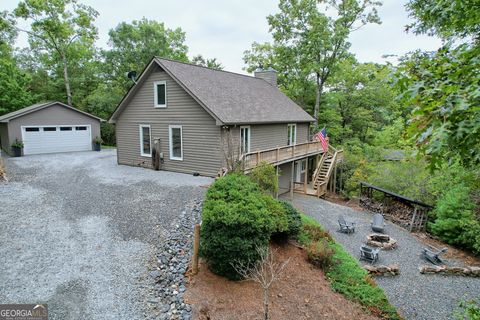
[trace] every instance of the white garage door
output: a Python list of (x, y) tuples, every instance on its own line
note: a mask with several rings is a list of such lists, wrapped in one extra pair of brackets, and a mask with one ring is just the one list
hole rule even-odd
[(26, 155), (48, 153), (83, 151), (92, 150), (91, 126), (87, 125), (78, 125), (74, 126), (34, 126), (22, 127), (22, 133), (24, 145), (24, 154)]

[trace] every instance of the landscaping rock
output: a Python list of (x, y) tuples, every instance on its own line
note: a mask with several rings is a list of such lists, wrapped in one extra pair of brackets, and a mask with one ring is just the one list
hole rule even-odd
[(188, 269), (188, 265), (192, 254), (193, 229), (195, 224), (200, 222), (201, 216), (201, 200), (197, 199), (180, 212), (176, 221), (172, 222), (172, 227), (169, 233), (159, 247), (157, 253), (157, 264), (156, 269), (150, 272), (150, 276), (156, 279), (157, 283), (155, 293), (156, 295), (164, 304), (158, 308), (160, 312), (159, 319), (191, 319), (192, 315), (192, 309), (190, 305), (186, 304), (183, 297), (186, 289), (185, 273)]
[(437, 274), (452, 275), (456, 275), (476, 277), (480, 277), (480, 267), (476, 267), (472, 266), (468, 267), (458, 267), (438, 266), (421, 266), (420, 269), (420, 273), (425, 274)]
[(370, 274), (376, 276), (393, 276), (398, 275), (400, 274), (399, 267), (397, 264), (387, 265), (389, 266), (381, 265), (377, 266), (369, 265), (365, 265), (364, 267), (367, 271)]
[(382, 234), (378, 234), (374, 233), (367, 236), (367, 245), (380, 248), (386, 250), (391, 250), (396, 248), (397, 246), (397, 241), (389, 236), (390, 235)]

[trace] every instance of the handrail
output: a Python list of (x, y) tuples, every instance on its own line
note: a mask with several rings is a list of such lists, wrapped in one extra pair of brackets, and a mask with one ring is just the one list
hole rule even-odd
[(297, 144), (284, 146), (280, 147), (276, 147), (268, 149), (264, 149), (257, 151), (252, 151), (244, 154), (242, 155), (246, 157), (248, 156), (257, 154), (259, 152), (263, 153), (264, 152), (274, 151), (278, 149), (283, 150), (281, 149), (286, 149), (294, 147), (297, 147), (309, 144), (313, 144), (320, 143), (319, 141), (311, 141), (309, 142), (301, 143)]
[[(333, 168), (335, 165), (336, 159), (338, 152), (335, 152), (333, 156), (331, 161), (331, 165), (330, 165), (326, 175), (326, 178), (329, 179), (330, 177), (331, 172)], [(328, 180), (326, 180), (327, 182), (328, 184)]]
[(320, 141), (311, 141), (307, 142), (298, 144), (260, 150), (255, 151), (242, 154), (240, 158), (246, 166), (245, 170), (249, 170), (256, 166), (261, 161), (266, 161), (271, 164), (278, 164), (284, 161), (289, 161), (293, 159), (315, 154), (323, 153)]
[(318, 165), (314, 172), (313, 180), (311, 181), (316, 181), (320, 172), (320, 170), (326, 158), (326, 153), (323, 153)]

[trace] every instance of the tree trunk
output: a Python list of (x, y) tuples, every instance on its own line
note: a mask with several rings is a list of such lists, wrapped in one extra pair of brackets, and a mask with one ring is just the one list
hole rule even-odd
[(269, 307), (268, 294), (268, 290), (266, 287), (264, 290), (264, 320), (268, 320), (269, 318)]
[(316, 75), (316, 97), (314, 111), (314, 116), (315, 121), (314, 123), (315, 129), (316, 131), (318, 127), (319, 109), (320, 101), (323, 89), (323, 82), (320, 78), (320, 74), (318, 72)]
[(68, 72), (68, 67), (67, 60), (64, 52), (61, 56), (62, 59), (64, 71), (64, 76), (65, 86), (67, 97), (67, 101), (70, 106), (72, 105), (72, 96), (70, 86), (70, 84)]

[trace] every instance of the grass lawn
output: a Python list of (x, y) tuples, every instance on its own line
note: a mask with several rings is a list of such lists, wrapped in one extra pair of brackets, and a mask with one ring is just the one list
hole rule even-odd
[[(341, 245), (330, 239), (329, 244), (335, 251), (333, 258), (335, 263), (324, 271), (327, 277), (333, 290), (343, 294), (347, 299), (358, 302), (371, 312), (380, 316), (386, 319), (402, 319), (398, 314), (394, 306), (391, 305), (382, 289), (378, 287), (374, 281), (356, 259), (349, 255)], [(306, 247), (313, 242), (311, 234), (307, 230), (303, 228), (298, 238), (299, 242)], [(302, 214), (302, 223), (306, 226), (316, 226), (324, 229), (317, 221), (310, 217)]]

